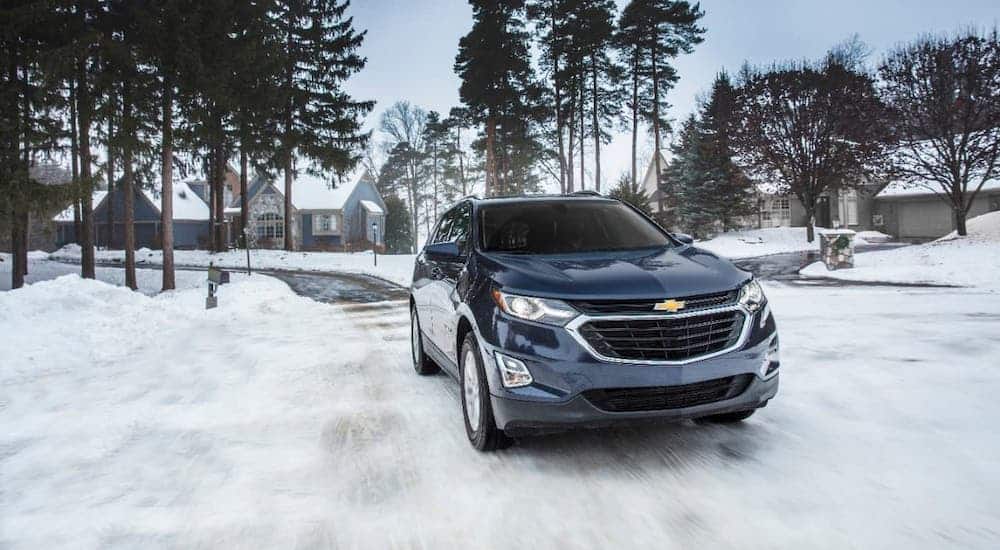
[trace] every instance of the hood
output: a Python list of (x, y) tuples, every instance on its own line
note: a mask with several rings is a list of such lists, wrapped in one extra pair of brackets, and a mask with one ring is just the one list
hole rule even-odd
[(483, 253), (485, 267), (493, 272), (492, 277), (506, 291), (542, 297), (583, 300), (622, 300), (661, 299), (734, 290), (752, 276), (712, 253), (692, 246), (678, 248), (565, 255), (518, 255), (494, 253)]

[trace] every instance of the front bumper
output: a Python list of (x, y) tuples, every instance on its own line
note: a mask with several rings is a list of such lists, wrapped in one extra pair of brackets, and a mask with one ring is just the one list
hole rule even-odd
[[(565, 329), (535, 324), (499, 316), (494, 319), (495, 339), (488, 339), (483, 345), (489, 383), (495, 419), (498, 427), (511, 433), (549, 431), (578, 427), (592, 427), (655, 420), (678, 420), (763, 407), (778, 391), (777, 361), (769, 367), (769, 360), (778, 345), (776, 326), (768, 308), (748, 318), (751, 328), (740, 347), (723, 354), (679, 365), (656, 365), (606, 361), (596, 357)], [(585, 392), (596, 389), (669, 387), (687, 385), (741, 375), (751, 375), (751, 381), (741, 393), (730, 398), (692, 406), (641, 411), (615, 412), (603, 409), (586, 398)], [(528, 367), (534, 380), (530, 386), (511, 389), (503, 386), (493, 356), (496, 351), (520, 360)]]
[(552, 402), (530, 401), (491, 396), (495, 420), (498, 426), (510, 435), (556, 431), (575, 428), (592, 428), (631, 423), (639, 423), (655, 421), (675, 421), (763, 407), (778, 391), (778, 374), (765, 380), (755, 377), (747, 389), (739, 395), (727, 400), (683, 408), (636, 412), (610, 412), (599, 409), (582, 395), (577, 395), (564, 402)]

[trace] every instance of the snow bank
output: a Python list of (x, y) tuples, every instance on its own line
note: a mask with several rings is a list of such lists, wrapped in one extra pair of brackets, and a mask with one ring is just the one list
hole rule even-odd
[(696, 246), (727, 258), (736, 259), (784, 253), (818, 250), (818, 231), (816, 240), (812, 243), (806, 241), (806, 227), (781, 227), (738, 231), (723, 233), (709, 240), (696, 242)]
[[(966, 228), (968, 233), (967, 237), (985, 241), (1000, 242), (1000, 211), (993, 211), (967, 220)], [(946, 241), (960, 238), (955, 230), (954, 231), (943, 237), (938, 241)]]
[[(69, 274), (80, 274), (80, 266), (45, 260), (50, 254), (40, 251), (29, 252), (28, 274), (25, 279), (27, 285)], [(139, 291), (148, 295), (157, 294), (162, 287), (162, 272), (156, 269), (137, 269), (136, 275)], [(183, 271), (175, 271), (175, 282), (178, 289), (205, 287), (205, 273)], [(97, 280), (124, 287), (125, 270), (118, 268), (108, 268), (96, 267), (95, 274)], [(10, 289), (12, 264), (10, 254), (0, 252), (0, 291)]]
[[(415, 255), (378, 255), (378, 266), (374, 266), (374, 259), (371, 251), (351, 253), (321, 252), (289, 252), (281, 250), (251, 250), (251, 264), (253, 268), (298, 271), (357, 273), (377, 277), (408, 288), (411, 283)], [(179, 267), (206, 267), (211, 263), (218, 267), (239, 270), (246, 268), (246, 251), (236, 250), (215, 254), (201, 250), (175, 250), (175, 265)], [(137, 263), (149, 265), (162, 265), (162, 251), (143, 249), (136, 253)], [(50, 255), (54, 259), (78, 261), (81, 253), (78, 245), (68, 245)], [(124, 261), (124, 251), (96, 251), (97, 261)]]
[[(320, 444), (322, 419), (332, 417), (335, 389), (343, 382), (329, 371), (334, 359), (347, 370), (364, 352), (343, 342), (354, 329), (331, 313), (332, 308), (294, 295), (284, 283), (260, 275), (221, 287), (218, 309), (204, 310), (204, 292), (192, 289), (150, 297), (108, 284), (69, 275), (0, 294), (0, 408), (3, 418), (0, 445), (3, 485), (0, 497), (0, 546), (14, 548), (285, 547), (295, 538), (286, 531), (292, 517), (280, 512), (285, 484), (304, 472), (329, 468), (328, 454)], [(303, 498), (304, 483), (294, 492), (304, 508), (294, 515), (312, 523), (331, 508), (320, 487), (314, 487), (320, 500)], [(270, 523), (275, 514), (287, 520)]]
[(829, 278), (848, 281), (969, 286), (984, 288), (1000, 288), (1000, 212), (992, 212), (968, 220), (968, 237), (962, 238), (953, 233), (937, 241), (921, 245), (855, 255), (855, 267), (851, 269), (828, 271), (821, 261), (811, 264), (800, 271), (801, 276)]

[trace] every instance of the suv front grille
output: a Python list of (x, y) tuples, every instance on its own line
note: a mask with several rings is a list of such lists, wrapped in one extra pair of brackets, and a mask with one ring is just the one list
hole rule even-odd
[(606, 357), (629, 360), (675, 361), (692, 359), (728, 348), (738, 341), (744, 322), (744, 314), (737, 310), (678, 317), (663, 317), (655, 319), (641, 319), (612, 320), (590, 319), (578, 329), (579, 333), (597, 353)]
[[(572, 301), (571, 304), (577, 309), (586, 314), (593, 315), (624, 314), (639, 314), (643, 313), (654, 314), (662, 313), (654, 309), (654, 305), (662, 300), (597, 300), (593, 301)], [(675, 298), (685, 303), (684, 312), (720, 307), (736, 303), (739, 291), (732, 291)]]
[(740, 375), (683, 385), (636, 388), (596, 389), (583, 392), (584, 397), (595, 406), (602, 410), (610, 412), (634, 412), (677, 409), (711, 403), (733, 398), (743, 393), (751, 382), (752, 375)]

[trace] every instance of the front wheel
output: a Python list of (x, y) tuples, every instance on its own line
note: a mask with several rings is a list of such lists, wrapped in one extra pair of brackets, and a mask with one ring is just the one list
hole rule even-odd
[(438, 373), (439, 368), (424, 352), (420, 326), (416, 308), (412, 306), (411, 311), (411, 357), (416, 374), (427, 375)]
[(460, 357), (460, 377), (462, 389), (462, 407), (467, 435), (473, 447), (480, 451), (492, 451), (510, 446), (511, 441), (496, 425), (489, 396), (489, 390), (479, 348), (474, 333), (470, 331), (466, 336), (462, 346)]

